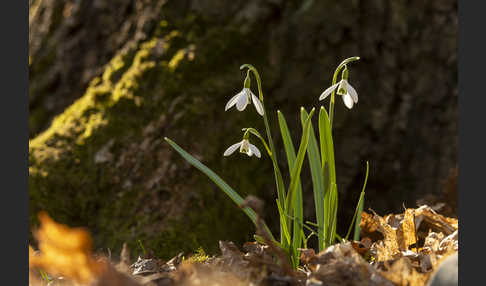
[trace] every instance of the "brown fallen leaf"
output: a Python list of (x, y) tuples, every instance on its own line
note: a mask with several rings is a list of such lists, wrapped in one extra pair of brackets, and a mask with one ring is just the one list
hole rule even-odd
[(73, 228), (57, 223), (50, 218), (45, 212), (40, 212), (39, 217), (41, 224), (40, 229), (34, 234), (39, 242), (40, 255), (36, 256), (32, 256), (30, 261), (32, 266), (39, 267), (53, 275), (62, 275), (80, 283), (89, 283), (106, 270), (105, 264), (94, 259), (91, 254), (92, 241), (87, 231), (81, 228)]
[(364, 211), (363, 211), (361, 215), (360, 228), (360, 236), (363, 237), (368, 237), (372, 242), (383, 239), (383, 235), (378, 231), (378, 222), (373, 219), (373, 215), (370, 214)]
[[(86, 285), (107, 286), (141, 286), (127, 276), (116, 270), (106, 258), (96, 259), (92, 254), (92, 241), (88, 232), (82, 228), (73, 228), (57, 223), (48, 216), (44, 211), (39, 214), (39, 219), (41, 223), (40, 229), (35, 232), (35, 236), (39, 243), (40, 255), (35, 255), (32, 248), (29, 248), (29, 266), (42, 268), (52, 276), (61, 276), (64, 278), (59, 280), (60, 277), (53, 277), (56, 281), (53, 285), (61, 283), (64, 285), (79, 285), (75, 283)], [(41, 284), (32, 284), (35, 285), (43, 285)]]
[(425, 239), (424, 245), (422, 249), (422, 252), (427, 253), (436, 253), (439, 251), (440, 247), (440, 243), (444, 238), (444, 234), (440, 232), (433, 232), (432, 230), (428, 230), (430, 231)]
[(316, 254), (314, 250), (315, 249), (299, 249), (300, 253), (300, 257), (301, 263), (306, 264), (310, 264), (314, 262), (317, 258)]
[(365, 256), (369, 253), (370, 249), (371, 243), (369, 238), (364, 238), (364, 243), (362, 239), (362, 241), (350, 241), (351, 245), (355, 251), (359, 253), (361, 256)]
[(37, 255), (31, 246), (31, 245), (28, 246), (29, 250), (29, 286), (40, 285), (42, 285), (42, 282), (40, 278), (41, 277), (40, 273), (38, 269), (34, 267), (33, 262), (32, 264), (33, 258)]
[(380, 216), (373, 212), (374, 213), (373, 218), (377, 224), (377, 230), (384, 236), (383, 240), (378, 243), (374, 245), (376, 249), (375, 259), (377, 262), (391, 260), (397, 257), (400, 253), (399, 248), (397, 237), (396, 229), (391, 226)]
[(232, 271), (225, 271), (220, 267), (216, 265), (208, 265), (197, 262), (185, 261), (180, 264), (178, 271), (173, 273), (172, 277), (174, 281), (174, 285), (181, 286), (205, 286), (203, 285), (222, 286), (228, 285), (235, 286), (246, 286), (253, 285), (246, 281), (241, 279)]
[(439, 253), (441, 254), (445, 254), (445, 253), (458, 251), (459, 247), (458, 240), (458, 230), (455, 231), (455, 232), (446, 237), (440, 242), (439, 247)]
[(404, 213), (402, 221), (400, 221), (397, 232), (397, 237), (400, 250), (405, 251), (409, 249), (410, 245), (416, 245), (417, 241), (415, 222), (415, 218), (414, 209), (406, 209)]
[(385, 278), (373, 267), (362, 258), (360, 254), (355, 251), (349, 242), (330, 246), (324, 251), (319, 253), (315, 262), (315, 270), (310, 273), (306, 285), (332, 285), (339, 286), (348, 285), (352, 286), (356, 285), (385, 286), (392, 286), (393, 284)]
[(423, 205), (415, 210), (415, 223), (417, 229), (421, 228), (428, 232), (428, 229), (432, 229), (435, 232), (441, 232), (448, 236), (458, 229), (458, 220), (454, 218), (445, 217), (441, 215), (436, 213), (432, 208), (426, 205)]
[(380, 271), (381, 274), (396, 285), (403, 286), (413, 286), (424, 285), (431, 273), (420, 273), (416, 271), (411, 262), (409, 258), (405, 257), (401, 257), (401, 258), (391, 264), (386, 271)]

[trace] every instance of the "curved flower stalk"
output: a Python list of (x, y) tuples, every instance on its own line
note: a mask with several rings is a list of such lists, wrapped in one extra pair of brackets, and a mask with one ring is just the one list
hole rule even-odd
[(253, 103), (258, 113), (262, 116), (264, 115), (264, 109), (261, 101), (255, 95), (250, 88), (250, 82), (249, 69), (247, 75), (244, 82), (244, 86), (242, 90), (228, 101), (225, 107), (225, 112), (233, 106), (236, 105), (237, 110), (242, 111), (246, 108), (247, 105)]

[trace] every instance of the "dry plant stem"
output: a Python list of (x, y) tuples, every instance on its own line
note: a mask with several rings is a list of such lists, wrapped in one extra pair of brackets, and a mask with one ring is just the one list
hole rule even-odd
[[(360, 59), (359, 57), (352, 57), (344, 60), (339, 64), (335, 71), (333, 76), (332, 85), (336, 84), (338, 75), (342, 68), (347, 64), (351, 62), (356, 61)], [(331, 129), (332, 129), (334, 113), (335, 95), (335, 90), (333, 90), (331, 94), (331, 97), (329, 107), (329, 116)]]

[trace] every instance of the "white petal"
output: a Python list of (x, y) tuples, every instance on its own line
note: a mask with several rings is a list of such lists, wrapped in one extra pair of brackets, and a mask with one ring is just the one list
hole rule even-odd
[(331, 94), (332, 91), (336, 89), (336, 88), (339, 84), (339, 82), (333, 85), (328, 88), (320, 95), (319, 100), (323, 100), (324, 99), (330, 94)]
[(237, 101), (239, 96), (244, 92), (242, 90), (241, 92), (232, 97), (227, 103), (225, 108), (225, 112), (226, 111), (230, 108), (235, 104), (236, 104)]
[(239, 111), (243, 111), (246, 107), (247, 106), (249, 97), (248, 96), (245, 90), (243, 90), (240, 94), (240, 95), (237, 99), (236, 107)]
[(264, 115), (264, 111), (263, 106), (259, 99), (252, 93), (251, 96), (252, 94), (252, 100), (258, 113), (262, 116)]
[(354, 102), (354, 103), (358, 103), (358, 96), (356, 91), (347, 81), (347, 91), (352, 98)]
[(337, 91), (335, 92), (339, 95), (343, 95), (342, 96), (346, 94), (347, 92), (347, 87), (348, 83), (347, 80), (341, 80), (338, 87), (337, 86)]
[(342, 96), (344, 103), (345, 104), (347, 108), (351, 109), (353, 107), (354, 103), (353, 99), (352, 98), (349, 94), (350, 93), (346, 93), (346, 94)]
[(249, 148), (253, 153), (254, 153), (256, 157), (260, 158), (261, 156), (261, 154), (259, 150), (255, 145), (251, 144), (250, 143)]
[(242, 143), (243, 142), (239, 142), (237, 143), (236, 143), (232, 145), (229, 148), (228, 147), (224, 153), (224, 156), (228, 156), (232, 154), (232, 153), (239, 148)]

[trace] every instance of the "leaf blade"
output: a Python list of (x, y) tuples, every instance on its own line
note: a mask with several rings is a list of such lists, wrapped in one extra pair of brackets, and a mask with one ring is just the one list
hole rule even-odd
[[(324, 225), (324, 187), (323, 174), (321, 164), (321, 157), (316, 138), (312, 125), (311, 123), (310, 130), (310, 136), (307, 151), (307, 156), (309, 163), (313, 185), (314, 200), (318, 229), (322, 230), (318, 232), (318, 237), (319, 245), (323, 245), (324, 237), (323, 233)], [(301, 109), (301, 122), (303, 126), (308, 115), (305, 109)]]
[[(296, 202), (293, 209), (294, 217), (292, 245), (293, 256), (294, 258), (293, 263), (298, 265), (298, 261), (299, 257), (297, 249), (302, 245), (302, 237), (303, 211), (303, 205), (302, 190), (301, 183), (299, 178), (298, 182), (296, 198)], [(278, 120), (285, 151), (287, 156), (287, 160), (289, 168), (289, 172), (291, 172), (295, 163), (296, 159), (295, 150), (285, 118), (283, 114), (279, 111), (277, 111), (278, 115)]]
[[(210, 169), (183, 149), (173, 141), (165, 136), (164, 140), (169, 143), (171, 147), (177, 151), (183, 158), (206, 175), (226, 194), (239, 206), (244, 203), (244, 199), (234, 190), (222, 179), (215, 173)], [(248, 207), (242, 208), (242, 209), (252, 221), (257, 226), (257, 215), (255, 211)], [(275, 240), (270, 230), (266, 224), (264, 224), (265, 229), (273, 240)]]

